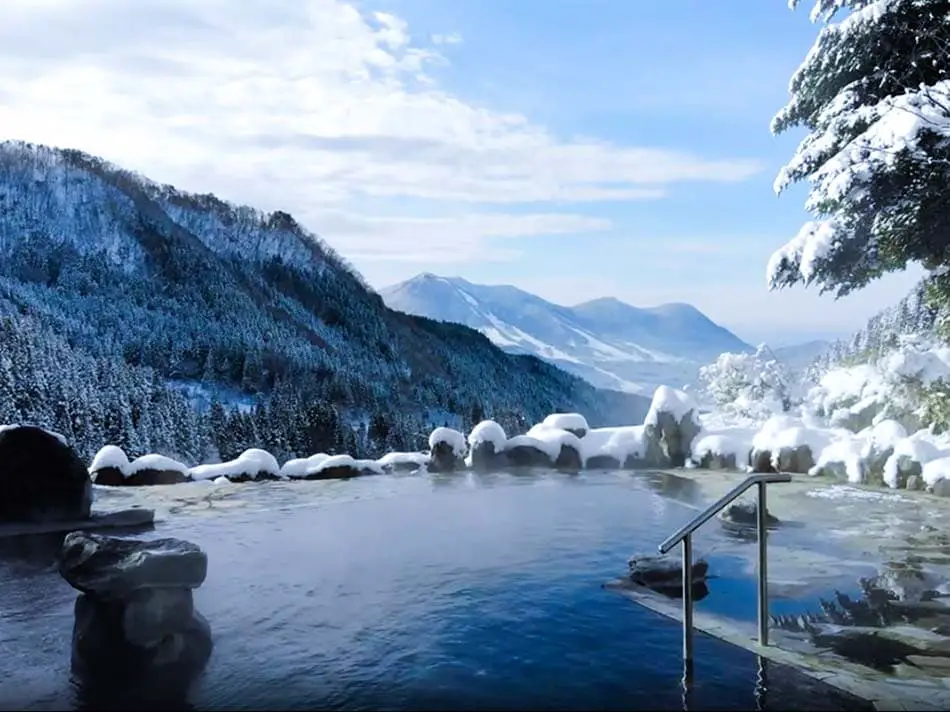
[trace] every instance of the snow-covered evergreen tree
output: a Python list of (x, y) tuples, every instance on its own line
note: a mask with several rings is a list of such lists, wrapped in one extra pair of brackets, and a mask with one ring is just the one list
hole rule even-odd
[[(811, 18), (825, 23), (806, 59), (790, 80), (790, 102), (773, 118), (772, 129), (777, 134), (798, 126), (809, 130), (790, 162), (779, 173), (775, 185), (778, 192), (803, 179), (811, 183), (806, 207), (816, 218), (803, 226), (798, 235), (773, 255), (767, 268), (770, 288), (803, 283), (840, 296), (860, 288), (885, 273), (905, 268), (912, 261), (929, 268), (930, 296), (945, 304), (950, 293), (950, 278), (944, 272), (950, 265), (950, 193), (950, 3), (945, 0), (817, 0)], [(799, 0), (789, 0), (793, 9)]]
[(772, 413), (788, 411), (793, 401), (791, 377), (767, 346), (762, 345), (753, 353), (724, 353), (714, 362), (700, 369), (700, 378), (705, 396), (720, 408), (741, 415), (752, 417), (766, 417)]

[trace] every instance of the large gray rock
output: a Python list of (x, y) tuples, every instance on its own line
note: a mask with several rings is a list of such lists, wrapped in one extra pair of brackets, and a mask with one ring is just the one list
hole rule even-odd
[(64, 540), (59, 569), (62, 576), (76, 589), (103, 599), (125, 599), (137, 590), (151, 588), (198, 588), (207, 576), (207, 556), (198, 546), (189, 542), (172, 538), (144, 541), (140, 541), (103, 536), (85, 532), (71, 532)]
[(496, 451), (494, 442), (487, 440), (476, 443), (472, 448), (471, 453), (472, 468), (477, 472), (484, 473), (496, 472), (505, 468), (509, 463), (506, 453)]
[(150, 645), (138, 645), (127, 637), (127, 604), (122, 601), (102, 601), (87, 595), (80, 595), (76, 600), (72, 647), (72, 667), (74, 674), (86, 681), (105, 678), (146, 680), (160, 677), (168, 684), (188, 685), (203, 668), (211, 654), (213, 645), (209, 623), (195, 611), (182, 623), (175, 619), (176, 629), (164, 632), (155, 643), (154, 637), (148, 641)]
[(509, 464), (514, 467), (523, 467), (552, 468), (554, 464), (548, 454), (539, 448), (529, 444), (519, 444), (506, 448), (505, 452)]
[(655, 466), (683, 467), (690, 454), (689, 447), (702, 428), (694, 419), (695, 414), (693, 410), (686, 411), (679, 419), (674, 413), (659, 409), (655, 414), (651, 410), (652, 420), (645, 425), (644, 434), (647, 447), (646, 460)]
[(465, 468), (464, 458), (457, 455), (453, 449), (451, 443), (444, 441), (439, 441), (432, 447), (430, 457), (429, 471), (435, 473), (444, 473), (457, 471)]
[(583, 468), (583, 462), (580, 452), (573, 446), (566, 444), (562, 444), (558, 457), (554, 464), (555, 468), (561, 472), (576, 474)]
[(41, 523), (89, 518), (92, 501), (92, 483), (85, 465), (75, 452), (54, 435), (38, 427), (22, 426), (0, 429), (0, 522), (32, 522)]
[(809, 446), (804, 444), (794, 447), (782, 447), (779, 451), (776, 458), (778, 471), (788, 473), (807, 474), (815, 463), (813, 455)]
[(150, 648), (159, 645), (166, 636), (172, 633), (182, 633), (187, 630), (195, 613), (192, 590), (185, 588), (166, 588), (162, 589), (140, 589), (126, 599), (123, 615), (123, 627), (125, 639), (132, 644)]
[[(740, 502), (731, 504), (724, 509), (720, 515), (721, 520), (726, 524), (747, 527), (753, 527), (757, 526), (757, 504), (749, 502)], [(779, 523), (779, 519), (766, 510), (766, 527), (776, 527)]]

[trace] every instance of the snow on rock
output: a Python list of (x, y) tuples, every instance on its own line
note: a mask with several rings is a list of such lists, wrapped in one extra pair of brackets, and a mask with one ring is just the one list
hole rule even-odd
[(502, 452), (508, 439), (503, 427), (493, 420), (483, 420), (474, 427), (468, 437), (468, 443), (473, 449), (482, 443), (492, 443), (495, 452)]
[(95, 473), (100, 470), (111, 468), (119, 471), (123, 476), (127, 473), (130, 462), (126, 453), (120, 447), (113, 445), (106, 445), (100, 449), (94, 457), (89, 469), (90, 473)]
[(287, 461), (280, 469), (281, 476), (291, 479), (305, 479), (308, 473), (313, 472), (326, 460), (331, 456), (323, 453), (319, 453), (306, 458), (297, 458)]
[(859, 484), (865, 482), (867, 478), (867, 467), (864, 457), (865, 445), (860, 438), (842, 438), (828, 444), (819, 454), (815, 464), (807, 473), (814, 476), (828, 476), (838, 479), (846, 480), (853, 484)]
[(376, 460), (374, 463), (384, 471), (395, 472), (409, 472), (425, 468), (429, 462), (429, 455), (424, 453), (410, 452), (391, 452)]
[(220, 477), (225, 477), (234, 482), (240, 482), (263, 479), (279, 479), (281, 469), (275, 457), (262, 449), (247, 449), (237, 458), (228, 462), (202, 465), (191, 468), (189, 472), (193, 480), (214, 480)]
[(217, 485), (221, 485), (230, 484), (231, 480), (224, 476), (219, 476), (213, 480), (213, 484)]
[(481, 472), (492, 472), (504, 468), (508, 463), (507, 458), (504, 452), (507, 441), (507, 436), (502, 426), (492, 420), (483, 420), (474, 427), (468, 437), (470, 448), (469, 453), (465, 460), (465, 465)]
[(182, 463), (169, 457), (158, 454), (148, 454), (140, 457), (131, 462), (126, 468), (126, 480), (125, 484), (133, 486), (175, 484), (189, 481), (189, 468)]
[(365, 474), (384, 474), (383, 467), (374, 460), (355, 459), (345, 454), (331, 456), (323, 453), (319, 453), (307, 458), (298, 458), (287, 461), (281, 469), (281, 476), (293, 479), (344, 479)]
[(439, 427), (432, 431), (429, 437), (430, 457), (429, 468), (430, 472), (450, 472), (463, 469), (465, 465), (464, 459), (467, 451), (466, 438), (460, 431), (445, 427)]
[(661, 413), (668, 413), (679, 423), (687, 417), (699, 424), (698, 415), (698, 410), (694, 401), (686, 392), (666, 386), (661, 386), (656, 389), (644, 422), (645, 425), (658, 425)]
[(646, 428), (645, 433), (650, 451), (662, 454), (664, 461), (658, 461), (657, 465), (684, 466), (689, 456), (689, 447), (701, 429), (698, 406), (686, 392), (661, 385), (655, 392), (644, 422)]
[(748, 466), (753, 447), (752, 443), (755, 436), (755, 430), (747, 427), (734, 427), (713, 431), (701, 431), (696, 437), (690, 447), (691, 461), (700, 467), (708, 469), (744, 469)]
[(754, 472), (771, 472), (808, 473), (815, 464), (815, 457), (834, 440), (834, 435), (830, 430), (806, 427), (801, 419), (786, 415), (777, 415), (768, 419), (753, 439), (752, 446), (751, 464)]
[(885, 484), (893, 489), (901, 488), (916, 489), (925, 464), (942, 456), (938, 445), (932, 440), (929, 431), (920, 431), (897, 442), (894, 446), (893, 451), (884, 463), (882, 477)]
[(923, 465), (922, 472), (922, 478), (925, 485), (935, 493), (944, 496), (950, 496), (950, 456), (945, 456), (930, 461)]
[[(39, 426), (20, 424), (0, 424), (0, 432), (7, 430), (11, 430), (23, 427), (41, 427)], [(60, 433), (44, 428), (40, 428), (45, 432), (60, 441), (64, 445), (69, 445), (65, 437)]]
[(581, 439), (571, 431), (546, 426), (542, 423), (534, 426), (525, 435), (510, 439), (506, 444), (505, 450), (511, 463), (517, 465), (534, 465), (542, 461), (537, 454), (528, 452), (529, 447), (541, 453), (549, 460), (548, 466), (553, 466), (560, 470), (575, 472), (581, 469), (583, 462), (582, 454), (583, 448)]
[(646, 425), (591, 429), (581, 441), (584, 466), (593, 469), (608, 469), (631, 468), (644, 465), (647, 453), (647, 441), (645, 435)]
[(539, 425), (543, 428), (565, 430), (572, 433), (582, 439), (590, 429), (587, 421), (585, 417), (578, 413), (555, 413), (547, 416)]

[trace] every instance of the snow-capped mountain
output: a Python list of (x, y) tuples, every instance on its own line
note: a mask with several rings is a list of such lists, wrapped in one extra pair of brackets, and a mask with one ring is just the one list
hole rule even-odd
[(379, 291), (390, 308), (443, 321), (460, 323), (480, 331), (497, 345), (511, 352), (533, 354), (582, 377), (596, 386), (646, 394), (658, 385), (684, 385), (694, 381), (699, 367), (726, 351), (744, 351), (752, 348), (729, 331), (713, 322), (695, 308), (686, 304), (668, 304), (653, 308), (638, 308), (612, 298), (597, 299), (571, 307), (558, 305), (514, 287), (477, 285), (457, 277), (448, 278), (426, 273)]

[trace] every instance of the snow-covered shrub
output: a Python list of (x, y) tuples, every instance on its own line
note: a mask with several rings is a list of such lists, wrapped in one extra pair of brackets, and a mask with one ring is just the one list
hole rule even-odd
[(742, 416), (759, 419), (767, 418), (776, 413), (787, 412), (794, 403), (792, 379), (787, 370), (780, 364), (767, 346), (762, 345), (753, 353), (722, 353), (715, 362), (699, 369), (703, 394), (720, 409)]

